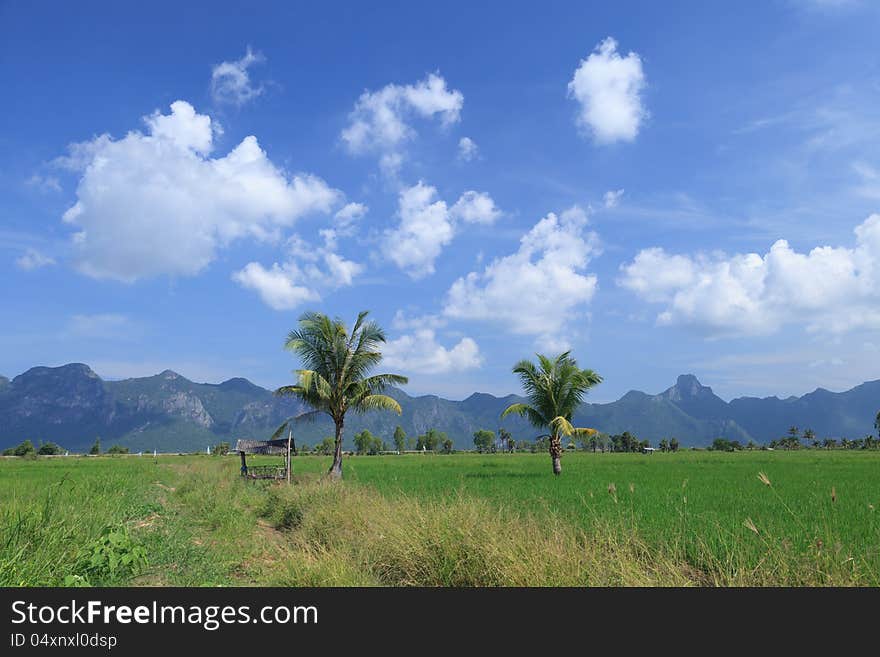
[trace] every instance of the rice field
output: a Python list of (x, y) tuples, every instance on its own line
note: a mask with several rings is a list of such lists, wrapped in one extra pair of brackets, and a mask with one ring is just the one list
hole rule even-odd
[(329, 485), (321, 476), (330, 458), (313, 456), (294, 458), (294, 484), (241, 481), (236, 457), (192, 456), (0, 459), (0, 584), (8, 586), (61, 585), (274, 585), (507, 586), (602, 585), (803, 586), (880, 584), (880, 451), (805, 451), (793, 452), (681, 452), (671, 455), (566, 453), (561, 477), (551, 475), (549, 457), (543, 454), (359, 456), (345, 459), (345, 482)]

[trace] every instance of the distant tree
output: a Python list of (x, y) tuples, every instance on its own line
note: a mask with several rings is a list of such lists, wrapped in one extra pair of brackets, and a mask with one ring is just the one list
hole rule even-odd
[(714, 440), (709, 448), (712, 451), (723, 451), (730, 452), (734, 451), (734, 447), (732, 443), (728, 440), (724, 438), (719, 437)]
[(17, 446), (4, 450), (3, 454), (7, 456), (27, 456), (35, 454), (35, 449), (31, 440), (27, 439)]
[(101, 446), (100, 437), (96, 437), (96, 439), (92, 447), (90, 448), (89, 453), (91, 455), (99, 455), (101, 452)]
[(800, 433), (797, 426), (792, 425), (788, 430), (786, 438), (784, 438), (784, 446), (788, 449), (796, 449), (801, 446), (799, 438)]
[(400, 452), (404, 451), (406, 447), (406, 443), (407, 437), (405, 432), (399, 424), (394, 431), (393, 439), (396, 450)]
[(669, 450), (669, 445), (668, 440), (664, 438), (660, 440), (658, 446), (662, 453), (663, 452), (668, 452)]
[(323, 441), (315, 446), (315, 451), (322, 455), (329, 455), (335, 453), (335, 440), (333, 436), (328, 436), (323, 439)]
[(411, 451), (416, 449), (417, 443), (417, 439), (411, 436), (406, 438), (406, 448)]
[(746, 450), (752, 451), (753, 450), (758, 449), (758, 445), (754, 440), (750, 439), (747, 444), (746, 446)]
[(874, 427), (875, 429), (878, 433), (878, 437), (880, 437), (880, 411), (878, 411), (874, 423)]
[(478, 452), (482, 453), (489, 452), (494, 445), (495, 440), (495, 436), (494, 432), (484, 429), (480, 429), (473, 434), (473, 441)]
[(445, 433), (439, 432), (432, 428), (428, 430), (425, 434), (419, 436), (416, 445), (416, 449), (419, 450), (436, 451), (441, 441), (447, 437)]
[(211, 450), (212, 455), (219, 456), (223, 456), (228, 454), (231, 448), (230, 443), (225, 441), (223, 441), (213, 446)]
[(111, 455), (118, 454), (129, 454), (129, 448), (118, 445), (119, 444), (114, 444), (108, 449), (106, 453)]
[[(327, 413), (335, 424), (334, 458), (327, 475), (334, 480), (343, 477), (342, 459), (343, 433), (346, 414), (350, 411), (363, 412), (374, 410), (386, 410), (402, 414), (398, 401), (383, 393), (389, 386), (407, 383), (408, 378), (397, 374), (371, 374), (382, 358), (380, 348), (386, 341), (385, 333), (379, 325), (366, 319), (368, 312), (360, 312), (351, 330), (340, 320), (331, 318), (325, 314), (312, 312), (301, 315), (297, 328), (289, 333), (284, 347), (297, 355), (305, 368), (297, 371), (297, 383), (276, 389), (275, 394), (281, 396), (294, 396), (307, 404), (313, 409), (308, 415)], [(289, 419), (276, 430), (276, 436), (282, 432)]]
[(626, 431), (621, 434), (612, 435), (610, 438), (612, 449), (612, 451), (619, 452), (636, 452), (642, 449), (641, 441), (635, 436)]
[(864, 437), (863, 442), (862, 449), (875, 449), (878, 445), (878, 441), (874, 439), (873, 435), (869, 434)]
[(679, 448), (679, 442), (676, 437), (672, 437), (669, 443), (671, 453), (672, 452), (677, 452)]
[(590, 388), (603, 380), (594, 370), (580, 368), (569, 352), (564, 352), (554, 359), (538, 354), (538, 365), (524, 359), (514, 366), (513, 373), (517, 374), (528, 399), (527, 403), (512, 404), (503, 411), (502, 417), (514, 413), (527, 418), (534, 427), (548, 429), (549, 450), (554, 475), (561, 474), (562, 437), (593, 433), (593, 429), (577, 428), (572, 425), (572, 417)]
[(837, 441), (832, 438), (825, 438), (822, 442), (823, 448), (828, 449), (833, 449), (837, 447)]
[(369, 453), (373, 450), (375, 439), (369, 430), (365, 429), (354, 436), (354, 442), (357, 454), (363, 455)]
[(441, 451), (445, 454), (450, 454), (453, 452), (454, 444), (452, 440), (447, 437), (442, 441), (441, 446)]
[(820, 444), (819, 440), (816, 437), (815, 432), (811, 428), (807, 428), (803, 433), (803, 439), (807, 445), (814, 448), (818, 448)]
[(513, 452), (512, 436), (509, 431), (503, 428), (499, 428), (498, 433), (500, 441), (502, 451)]
[(58, 455), (63, 453), (64, 451), (61, 447), (56, 444), (52, 442), (48, 442), (41, 445), (37, 452), (40, 455)]

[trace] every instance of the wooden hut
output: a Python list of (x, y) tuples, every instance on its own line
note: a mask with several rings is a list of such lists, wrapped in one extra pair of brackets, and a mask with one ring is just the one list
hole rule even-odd
[[(288, 437), (271, 440), (238, 439), (233, 450), (239, 453), (241, 461), (241, 476), (250, 479), (270, 479), (290, 481), (291, 463), (291, 448), (292, 436), (289, 432)], [(279, 465), (265, 465), (247, 466), (246, 455), (276, 455), (285, 457), (283, 464)]]

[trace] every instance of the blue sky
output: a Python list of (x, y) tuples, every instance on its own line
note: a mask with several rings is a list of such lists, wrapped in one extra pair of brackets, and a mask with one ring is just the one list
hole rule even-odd
[(200, 382), (243, 376), (270, 388), (287, 382), (296, 363), (280, 346), (303, 310), (318, 310), (349, 319), (365, 308), (387, 329), (386, 368), (411, 376), (410, 392), (462, 398), (477, 390), (500, 394), (518, 391), (509, 369), (519, 358), (566, 349), (605, 377), (592, 399), (610, 401), (630, 389), (662, 391), (681, 373), (692, 372), (723, 397), (802, 394), (820, 386), (838, 391), (880, 376), (880, 52), (880, 9), (875, 3), (843, 0), (782, 0), (757, 3), (541, 3), (486, 3), (277, 4), (153, 3), (149, 12), (119, 3), (0, 3), (0, 275), (3, 279), (0, 373), (11, 377), (32, 366), (85, 361), (104, 377), (143, 376), (169, 368)]

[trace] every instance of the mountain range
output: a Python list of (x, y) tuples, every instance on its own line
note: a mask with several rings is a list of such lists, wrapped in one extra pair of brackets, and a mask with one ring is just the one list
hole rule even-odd
[[(35, 367), (10, 380), (0, 376), (0, 449), (25, 440), (55, 442), (72, 451), (86, 451), (99, 436), (105, 447), (116, 443), (134, 450), (200, 451), (219, 442), (245, 437), (265, 438), (287, 418), (308, 410), (296, 399), (281, 398), (243, 378), (233, 378), (219, 384), (195, 383), (168, 369), (154, 376), (121, 380), (103, 380), (86, 365), (76, 363), (55, 367)], [(821, 388), (800, 397), (741, 397), (726, 403), (692, 374), (679, 376), (675, 384), (657, 395), (632, 390), (612, 403), (584, 403), (575, 415), (574, 425), (592, 427), (610, 434), (628, 431), (655, 444), (662, 438), (676, 437), (683, 446), (707, 445), (715, 438), (764, 443), (783, 436), (791, 425), (813, 429), (817, 436), (859, 438), (873, 431), (873, 422), (880, 407), (880, 380), (864, 383), (839, 394)], [(401, 404), (403, 415), (377, 411), (348, 417), (346, 424), (346, 447), (351, 445), (354, 434), (365, 428), (389, 442), (398, 423), (412, 437), (433, 428), (447, 433), (457, 448), (472, 448), (472, 434), (477, 430), (504, 427), (517, 439), (533, 439), (537, 432), (519, 417), (498, 418), (505, 407), (523, 399), (513, 394), (502, 398), (478, 392), (459, 402), (430, 395), (412, 397), (398, 388), (388, 392)], [(312, 445), (334, 432), (328, 418), (295, 425), (296, 440)]]

